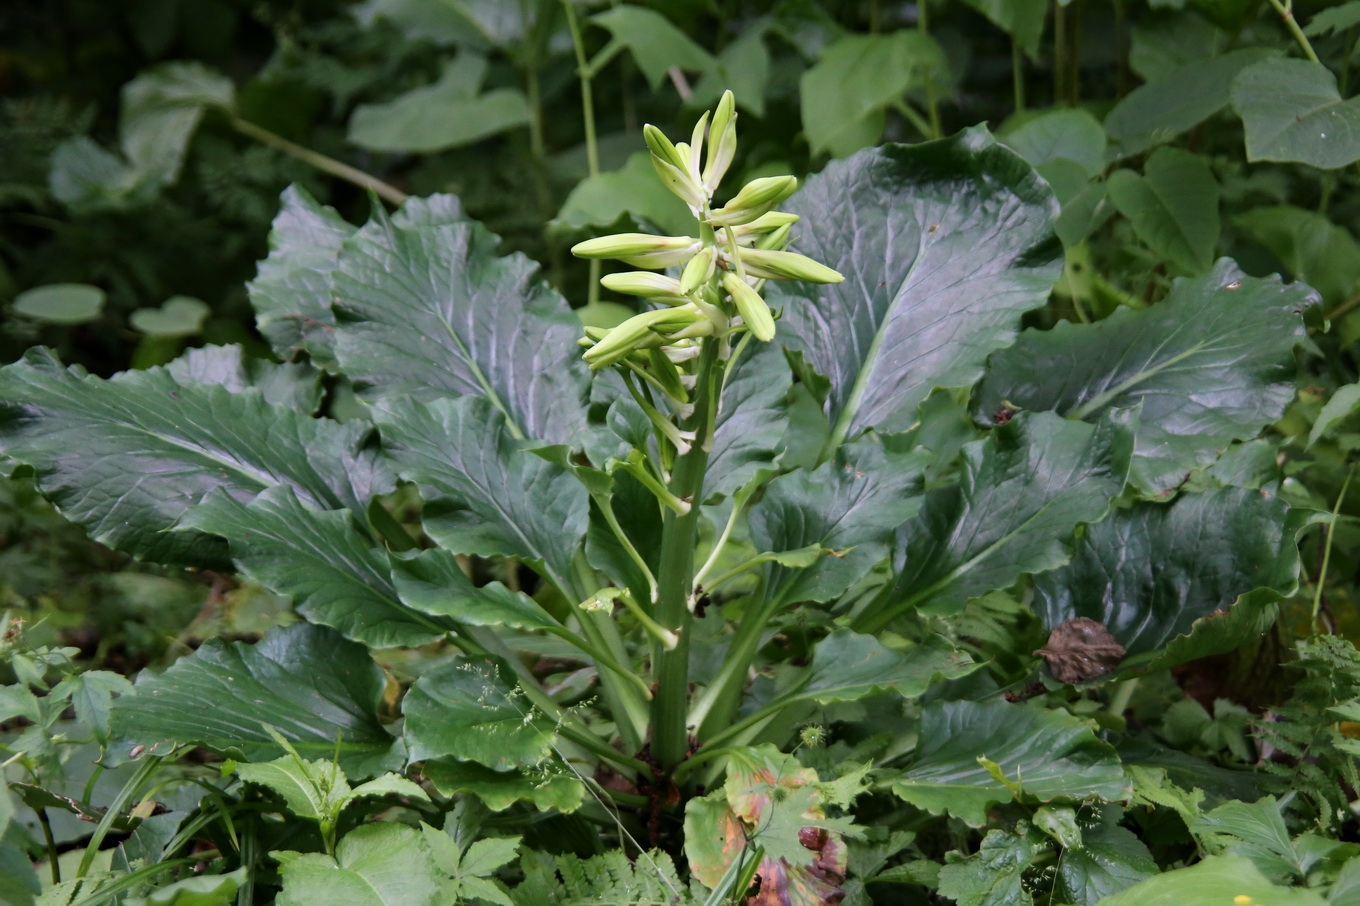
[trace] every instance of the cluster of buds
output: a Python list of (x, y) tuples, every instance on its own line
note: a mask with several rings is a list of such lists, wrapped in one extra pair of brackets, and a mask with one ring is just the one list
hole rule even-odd
[[(643, 129), (655, 169), (665, 185), (688, 205), (698, 221), (698, 238), (628, 233), (595, 238), (572, 247), (574, 255), (592, 259), (615, 259), (643, 270), (606, 275), (600, 283), (616, 292), (638, 296), (654, 306), (611, 329), (586, 328), (584, 360), (594, 369), (623, 366), (663, 393), (682, 416), (688, 402), (689, 370), (705, 337), (719, 338), (724, 356), (730, 349), (730, 338), (743, 332), (768, 343), (775, 335), (775, 317), (760, 292), (769, 279), (836, 283), (843, 279), (839, 273), (807, 257), (786, 250), (797, 216), (773, 210), (796, 190), (799, 182), (792, 176), (755, 178), (725, 204), (715, 210), (711, 200), (735, 156), (737, 115), (732, 92), (727, 91), (711, 116), (706, 112), (695, 126), (690, 144), (674, 144), (650, 124)], [(679, 267), (679, 277), (658, 272)]]

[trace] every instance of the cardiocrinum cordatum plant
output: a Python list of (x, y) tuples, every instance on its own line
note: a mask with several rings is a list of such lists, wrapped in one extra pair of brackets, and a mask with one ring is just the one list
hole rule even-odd
[[(762, 178), (722, 193), (737, 150), (737, 111), (729, 93), (683, 145), (645, 130), (658, 176), (695, 214), (694, 236), (622, 234), (581, 242), (575, 253), (634, 267), (602, 278), (606, 288), (642, 299), (640, 312), (609, 329), (581, 328), (566, 301), (446, 195), (413, 201), (358, 228), (290, 189), (251, 293), (259, 328), (282, 363), (260, 361), (231, 346), (197, 349), (169, 365), (97, 379), (39, 349), (0, 372), (0, 452), (31, 469), (42, 492), (100, 541), (146, 560), (238, 572), (292, 598), (303, 621), (252, 644), (211, 642), (115, 701), (108, 761), (167, 758), (177, 747), (198, 746), (229, 758), (221, 783), (276, 804), (237, 821), (311, 823), (319, 852), (301, 853), (287, 834), (221, 838), (223, 867), (245, 867), (289, 903), (356, 885), (398, 903), (545, 902), (558, 870), (540, 855), (620, 849), (637, 861), (606, 873), (632, 902), (868, 903), (879, 886), (917, 885), (967, 903), (984, 882), (1030, 897), (1026, 872), (1046, 870), (1054, 902), (1093, 903), (1156, 872), (1148, 850), (1122, 827), (1130, 801), (1165, 802), (1187, 768), (1082, 705), (1091, 689), (1235, 647), (1267, 624), (1296, 579), (1295, 523), (1272, 491), (1274, 455), (1259, 434), (1286, 406), (1308, 288), (1244, 276), (1229, 262), (1176, 284), (1163, 302), (1096, 322), (1020, 330), (1060, 275), (1051, 190), (1028, 165), (979, 127), (942, 141), (866, 150), (807, 180)], [(460, 873), (472, 803), (496, 834), (522, 834), (520, 866), (497, 880)], [(989, 832), (981, 853), (940, 868), (912, 833), (946, 817)], [(418, 649), (401, 664), (400, 725), (376, 649)], [(335, 389), (355, 390), (362, 414), (330, 418)], [(400, 796), (405, 820), (372, 820), (376, 806)]]

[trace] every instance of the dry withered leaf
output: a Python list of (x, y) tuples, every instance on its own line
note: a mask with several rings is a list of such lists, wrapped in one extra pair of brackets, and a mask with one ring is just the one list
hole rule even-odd
[(1113, 671), (1127, 653), (1102, 623), (1086, 617), (1076, 617), (1054, 627), (1045, 647), (1032, 652), (1045, 657), (1052, 675), (1061, 682), (1073, 683), (1098, 677)]

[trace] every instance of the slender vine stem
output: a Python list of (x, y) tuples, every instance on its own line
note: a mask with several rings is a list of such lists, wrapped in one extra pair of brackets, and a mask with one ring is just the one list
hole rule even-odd
[(300, 160), (316, 169), (370, 191), (394, 205), (401, 205), (410, 196), (395, 187), (363, 171), (286, 139), (266, 129), (239, 117), (231, 116), (230, 123), (235, 130), (267, 146)]
[[(588, 173), (592, 178), (600, 174), (599, 154), (593, 97), (593, 78), (594, 70), (587, 56), (581, 28), (572, 0), (562, 0), (577, 62), (577, 70), (582, 98), (582, 110), (586, 149)], [(589, 273), (587, 305), (594, 306), (600, 302), (600, 291), (601, 261), (593, 258), (589, 263)]]
[(1320, 65), (1320, 59), (1293, 14), (1292, 5), (1292, 0), (1269, 0), (1270, 4), (1277, 12), (1294, 38), (1310, 61)]
[[(937, 139), (943, 136), (937, 93), (932, 73), (927, 72), (925, 87), (930, 130), (928, 138)], [(917, 5), (918, 11), (917, 29), (923, 37), (929, 36), (929, 15), (928, 10), (929, 0), (919, 0)]]
[(1311, 624), (1316, 625), (1321, 607), (1326, 577), (1328, 571), (1336, 522), (1350, 483), (1357, 469), (1354, 463), (1348, 471), (1333, 508), (1331, 521), (1326, 528), (1326, 537), (1322, 562), (1316, 582), (1311, 612)]

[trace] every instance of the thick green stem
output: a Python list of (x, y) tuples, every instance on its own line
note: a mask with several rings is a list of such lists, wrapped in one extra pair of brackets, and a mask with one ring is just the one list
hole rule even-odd
[(1012, 73), (1014, 104), (1014, 112), (1019, 113), (1025, 110), (1025, 94), (1023, 61), (1022, 52), (1018, 44), (1012, 39), (1011, 53), (1012, 57)]
[(670, 493), (691, 505), (684, 515), (669, 509), (664, 513), (658, 581), (657, 621), (679, 638), (674, 649), (658, 651), (654, 674), (656, 684), (652, 707), (652, 755), (663, 770), (670, 771), (687, 756), (688, 659), (695, 549), (698, 539), (701, 496), (712, 438), (716, 390), (715, 381), (720, 373), (718, 358), (720, 339), (710, 338), (704, 340), (696, 374), (695, 409), (687, 428), (695, 432), (695, 442), (689, 451), (677, 459), (669, 487)]
[(233, 116), (230, 120), (232, 127), (241, 133), (265, 145), (292, 156), (321, 171), (373, 192), (393, 205), (400, 205), (408, 199), (407, 194), (363, 171), (290, 141), (249, 121)]

